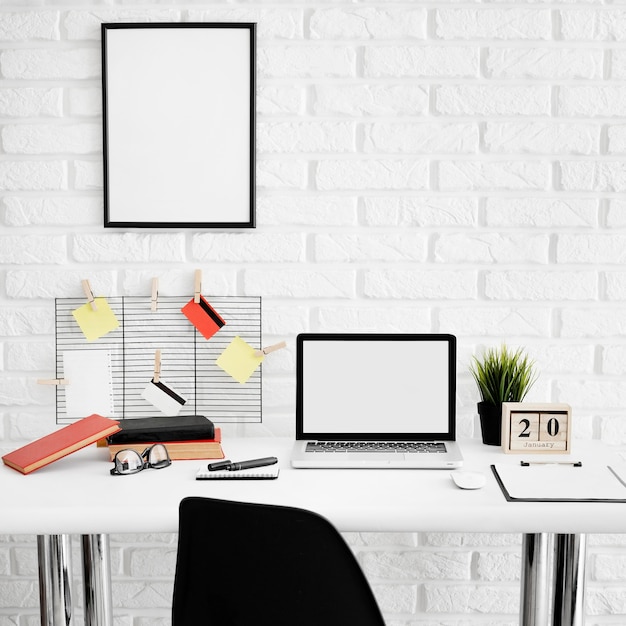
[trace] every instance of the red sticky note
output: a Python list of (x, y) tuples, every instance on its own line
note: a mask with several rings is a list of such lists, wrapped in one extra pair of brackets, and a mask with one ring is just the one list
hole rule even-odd
[(220, 330), (226, 323), (223, 319), (201, 295), (199, 303), (194, 303), (193, 297), (181, 310), (182, 312), (207, 340)]

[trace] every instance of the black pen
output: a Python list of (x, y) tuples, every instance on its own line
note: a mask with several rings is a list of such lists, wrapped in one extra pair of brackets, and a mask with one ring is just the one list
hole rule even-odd
[(225, 460), (208, 464), (207, 468), (208, 468), (209, 471), (215, 471), (228, 469), (232, 462), (228, 459)]
[(232, 471), (265, 466), (276, 464), (279, 460), (275, 457), (265, 457), (262, 458), (238, 462), (234, 463), (228, 460), (212, 463), (207, 466), (209, 471), (225, 470)]
[(231, 463), (227, 469), (230, 471), (234, 471), (246, 469), (251, 468), (267, 466), (275, 464), (279, 461), (276, 457), (265, 457), (262, 458), (238, 462), (236, 463)]

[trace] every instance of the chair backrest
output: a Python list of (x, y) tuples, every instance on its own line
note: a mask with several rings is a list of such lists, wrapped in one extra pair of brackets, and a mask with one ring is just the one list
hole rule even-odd
[(330, 522), (318, 514), (297, 508), (226, 501), (207, 498), (188, 497), (180, 502), (178, 548), (173, 597), (172, 626), (384, 626), (384, 621), (370, 587), (356, 559), (340, 534)]

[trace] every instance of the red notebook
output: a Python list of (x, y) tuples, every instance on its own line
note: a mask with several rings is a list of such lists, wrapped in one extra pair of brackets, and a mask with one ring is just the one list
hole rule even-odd
[(22, 473), (27, 474), (39, 468), (59, 459), (119, 430), (119, 422), (93, 413), (93, 415), (79, 420), (34, 441), (3, 456), (2, 460), (8, 466)]

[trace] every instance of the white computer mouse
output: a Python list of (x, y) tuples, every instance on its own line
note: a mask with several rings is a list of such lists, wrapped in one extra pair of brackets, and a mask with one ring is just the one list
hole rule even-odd
[(462, 470), (458, 471), (455, 471), (450, 474), (456, 486), (462, 489), (478, 489), (483, 487), (486, 481), (484, 473), (475, 471)]

